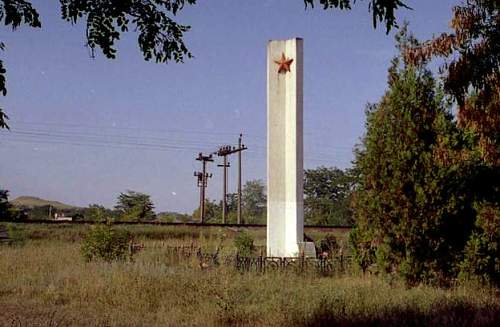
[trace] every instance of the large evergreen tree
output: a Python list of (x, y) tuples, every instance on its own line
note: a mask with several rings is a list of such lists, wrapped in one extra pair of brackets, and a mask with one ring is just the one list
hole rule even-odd
[[(424, 66), (407, 66), (397, 57), (389, 71), (388, 90), (379, 103), (369, 106), (367, 112), (367, 131), (357, 155), (355, 166), (360, 175), (359, 187), (355, 196), (354, 205), (357, 228), (352, 237), (357, 258), (365, 267), (375, 262), (381, 271), (401, 275), (410, 285), (422, 281), (442, 281), (453, 273), (470, 233), (472, 221), (471, 201), (464, 195), (467, 180), (463, 178), (462, 166), (435, 159), (442, 151), (443, 144), (452, 147), (461, 141), (441, 92), (431, 74)], [(416, 42), (403, 31), (398, 37), (399, 48)], [(372, 255), (371, 262), (367, 262), (367, 253)]]
[(473, 233), (465, 251), (465, 258), (461, 265), (462, 276), (474, 277), (500, 284), (500, 68), (500, 2), (496, 0), (470, 0), (454, 7), (451, 23), (452, 32), (444, 33), (421, 45), (406, 47), (405, 60), (412, 63), (420, 63), (438, 57), (444, 57), (445, 63), (442, 67), (444, 89), (450, 95), (457, 105), (458, 126), (468, 138), (469, 146), (463, 149), (459, 155), (451, 155), (441, 159), (450, 160), (462, 166), (467, 161), (475, 161), (467, 179), (471, 180), (470, 190), (473, 195), (474, 207), (477, 212)]

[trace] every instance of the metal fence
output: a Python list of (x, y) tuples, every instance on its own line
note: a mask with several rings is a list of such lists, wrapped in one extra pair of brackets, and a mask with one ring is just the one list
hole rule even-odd
[(200, 247), (191, 245), (187, 246), (166, 246), (166, 250), (169, 256), (173, 256), (177, 260), (189, 259), (196, 258), (201, 269), (211, 268), (222, 265), (232, 267), (241, 272), (249, 272), (264, 273), (272, 271), (291, 271), (300, 273), (313, 272), (325, 275), (344, 272), (349, 266), (353, 258), (340, 254), (327, 257), (322, 256), (317, 258), (301, 257), (278, 257), (252, 256), (250, 257), (237, 255), (221, 255), (219, 249), (214, 252), (205, 251)]
[(261, 256), (257, 257), (242, 257), (237, 255), (234, 257), (229, 259), (237, 270), (244, 272), (255, 271), (253, 272), (264, 273), (268, 271), (293, 271), (302, 273), (305, 272), (314, 272), (326, 275), (345, 271), (350, 261), (350, 257), (346, 257), (342, 255), (334, 256), (329, 258), (325, 257), (312, 258), (306, 257), (265, 257)]

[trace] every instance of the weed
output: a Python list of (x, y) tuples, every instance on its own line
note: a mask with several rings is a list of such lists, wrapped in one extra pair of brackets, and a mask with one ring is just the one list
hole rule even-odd
[(123, 260), (127, 258), (128, 248), (130, 238), (130, 234), (125, 230), (118, 230), (109, 226), (101, 225), (97, 225), (92, 227), (90, 231), (84, 240), (81, 248), (81, 252), (84, 258), (88, 261), (95, 259), (100, 259), (109, 262), (117, 260)]

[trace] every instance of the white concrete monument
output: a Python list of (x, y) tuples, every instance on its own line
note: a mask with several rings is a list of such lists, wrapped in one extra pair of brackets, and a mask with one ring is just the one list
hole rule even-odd
[(267, 49), (267, 210), (267, 256), (290, 257), (299, 255), (299, 246), (303, 241), (303, 96), (303, 40), (298, 38), (287, 40), (269, 41)]

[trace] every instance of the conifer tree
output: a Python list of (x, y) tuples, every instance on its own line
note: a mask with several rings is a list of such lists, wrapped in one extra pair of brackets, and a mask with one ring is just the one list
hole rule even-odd
[[(357, 154), (355, 169), (360, 175), (359, 185), (354, 198), (354, 209), (357, 228), (352, 237), (358, 262), (366, 269), (370, 264), (377, 263), (377, 267), (383, 272), (398, 274), (410, 285), (425, 281), (441, 282), (453, 274), (471, 230), (472, 220), (471, 201), (464, 197), (467, 180), (462, 178), (462, 166), (436, 160), (436, 156), (442, 151), (442, 144), (452, 145), (460, 142), (460, 136), (452, 120), (448, 105), (430, 71), (423, 65), (406, 65), (399, 57), (394, 59), (389, 70), (388, 89), (379, 103), (367, 106), (367, 130)], [(417, 43), (404, 28), (397, 38), (399, 49), (404, 48), (409, 43)]]

